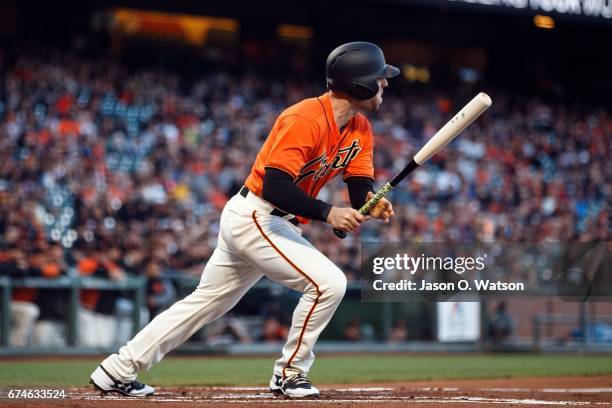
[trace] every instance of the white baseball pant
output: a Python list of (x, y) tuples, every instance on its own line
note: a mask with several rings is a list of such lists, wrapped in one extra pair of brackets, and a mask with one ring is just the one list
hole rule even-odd
[(220, 317), (233, 308), (248, 290), (264, 275), (274, 281), (303, 293), (294, 313), (287, 341), (282, 350), (282, 355), (275, 363), (274, 374), (285, 377), (293, 373), (307, 374), (314, 360), (313, 348), (320, 334), (329, 322), (344, 295), (346, 288), (346, 278), (342, 271), (305, 239), (301, 235), (301, 230), (284, 218), (269, 214), (274, 208), (271, 204), (249, 192), (247, 197), (236, 195), (228, 201), (221, 215), (218, 245), (204, 269), (199, 285), (192, 293), (157, 316), (118, 352), (105, 359), (102, 364), (115, 378), (129, 381), (135, 379), (138, 372), (146, 371), (159, 361), (169, 352), (184, 342), (204, 325)]

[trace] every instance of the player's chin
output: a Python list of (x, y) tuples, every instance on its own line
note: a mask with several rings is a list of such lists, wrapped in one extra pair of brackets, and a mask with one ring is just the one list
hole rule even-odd
[(382, 103), (382, 97), (379, 95), (377, 95), (372, 98), (364, 101), (359, 101), (357, 105), (359, 109), (372, 112), (377, 111)]
[(377, 111), (380, 107), (381, 106), (383, 101), (382, 97), (376, 97), (374, 100), (372, 105), (373, 105), (371, 110), (373, 111)]
[(382, 103), (382, 98), (378, 96), (377, 96), (367, 101), (366, 100), (367, 104), (365, 105), (365, 109), (371, 112), (373, 112), (377, 111), (380, 107)]

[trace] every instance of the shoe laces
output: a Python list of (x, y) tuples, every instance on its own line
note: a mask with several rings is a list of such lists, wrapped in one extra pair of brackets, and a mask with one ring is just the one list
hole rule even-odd
[(145, 385), (137, 380), (134, 380), (127, 384), (132, 389), (139, 390), (143, 388), (144, 388)]
[(290, 384), (298, 386), (303, 385), (311, 385), (311, 382), (302, 374), (293, 374), (283, 380), (283, 384)]

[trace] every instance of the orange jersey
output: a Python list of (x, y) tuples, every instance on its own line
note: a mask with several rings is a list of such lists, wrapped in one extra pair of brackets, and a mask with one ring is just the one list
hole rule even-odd
[[(364, 115), (356, 114), (340, 132), (336, 124), (329, 95), (327, 93), (319, 97), (306, 99), (288, 108), (279, 116), (256, 158), (255, 162), (245, 184), (250, 191), (261, 197), (265, 168), (270, 167), (282, 170), (290, 174), (294, 179), (294, 183), (311, 197), (316, 197), (323, 186), (341, 171), (344, 179), (354, 176), (374, 178), (373, 157), (373, 137), (370, 123)], [(302, 222), (307, 221), (299, 217)]]

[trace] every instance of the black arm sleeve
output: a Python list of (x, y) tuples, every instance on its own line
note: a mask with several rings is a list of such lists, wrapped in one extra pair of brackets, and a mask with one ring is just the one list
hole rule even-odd
[(264, 175), (262, 193), (264, 199), (283, 211), (314, 220), (326, 221), (330, 210), (332, 206), (326, 202), (310, 197), (296, 185), (293, 183), (293, 179), (290, 174), (276, 168), (266, 167)]
[(347, 184), (351, 204), (353, 208), (358, 209), (362, 207), (366, 203), (367, 193), (371, 191), (374, 192), (373, 185), (373, 180), (367, 177), (359, 177), (355, 176), (346, 179), (345, 181)]

